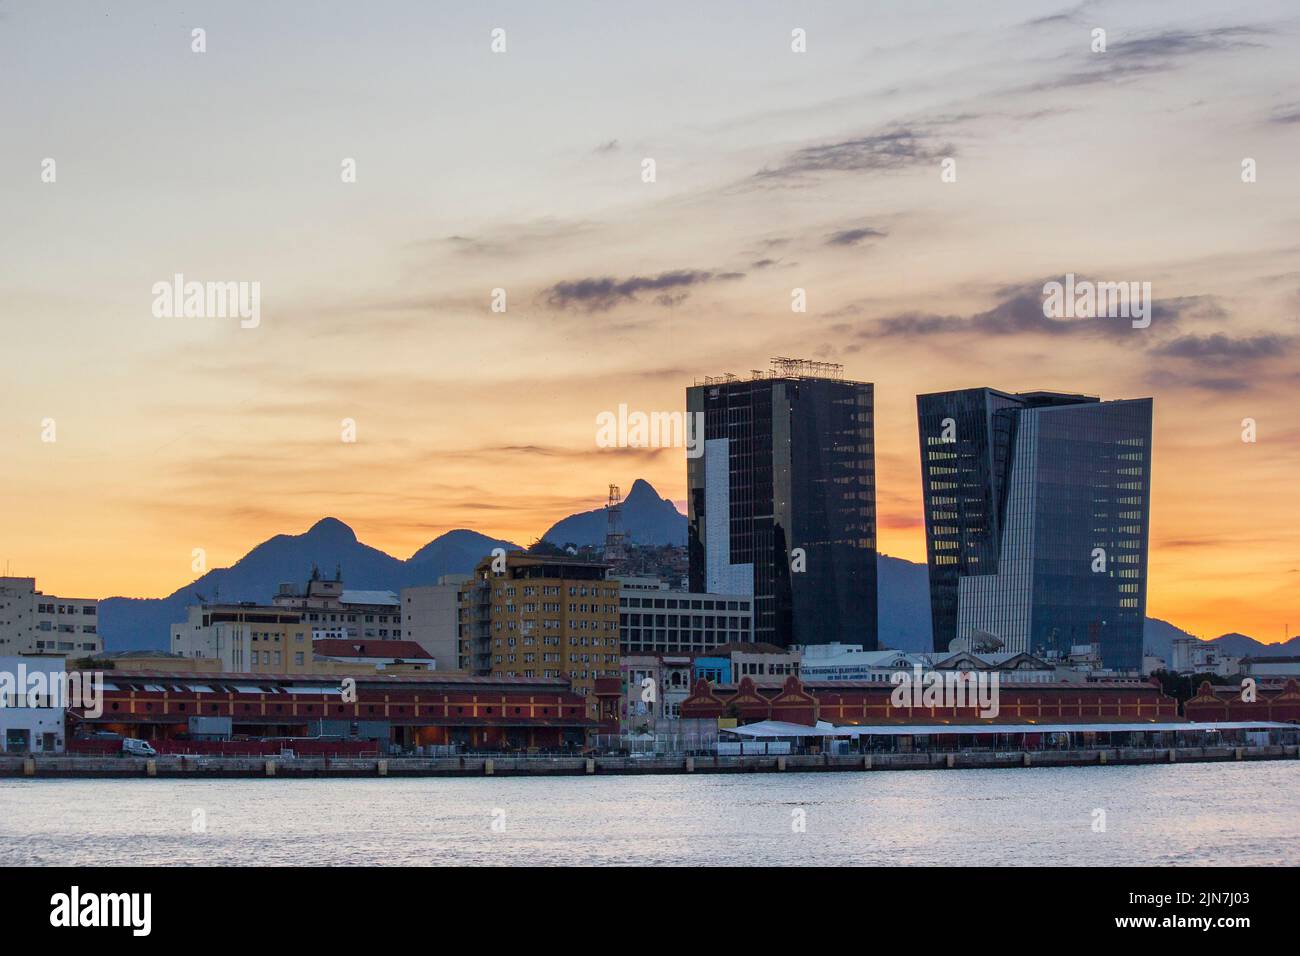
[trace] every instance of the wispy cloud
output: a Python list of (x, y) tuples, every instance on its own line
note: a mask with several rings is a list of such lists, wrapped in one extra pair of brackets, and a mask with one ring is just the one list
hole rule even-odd
[[(1144, 330), (1134, 329), (1129, 320), (1105, 317), (1087, 318), (1050, 318), (1044, 315), (1044, 280), (1002, 287), (998, 291), (999, 301), (989, 309), (969, 315), (942, 315), (912, 311), (879, 318), (857, 333), (863, 339), (894, 338), (921, 338), (958, 334), (1040, 334), (1052, 336), (1087, 336), (1131, 339)], [(1167, 329), (1187, 314), (1217, 312), (1219, 307), (1205, 297), (1184, 297), (1152, 301), (1151, 324)]]
[(1294, 337), (1277, 334), (1266, 334), (1234, 338), (1221, 332), (1208, 335), (1185, 335), (1150, 349), (1153, 356), (1185, 359), (1197, 365), (1219, 367), (1239, 364), (1282, 355), (1289, 351), (1295, 341)]
[(1126, 39), (1111, 33), (1106, 52), (1090, 53), (1087, 67), (1035, 83), (1014, 92), (1038, 92), (1122, 81), (1142, 76), (1170, 71), (1179, 66), (1181, 61), (1212, 54), (1241, 50), (1261, 45), (1256, 41), (1267, 32), (1257, 27), (1240, 25), (1223, 27), (1200, 31), (1173, 29), (1150, 33)]
[(627, 278), (597, 277), (561, 281), (544, 290), (545, 301), (550, 307), (561, 310), (574, 309), (590, 312), (606, 311), (619, 305), (638, 300), (642, 294), (648, 294), (656, 304), (667, 307), (679, 305), (694, 287), (713, 282), (740, 279), (744, 277), (744, 273), (691, 270), (675, 270), (652, 276), (632, 276)]
[(1276, 106), (1269, 118), (1269, 122), (1275, 124), (1289, 124), (1300, 123), (1300, 102), (1293, 102)]
[(835, 246), (854, 246), (867, 239), (874, 238), (882, 238), (886, 236), (885, 232), (869, 227), (860, 227), (834, 232), (826, 238), (826, 245)]
[(928, 131), (915, 127), (900, 127), (854, 138), (800, 148), (773, 167), (761, 169), (755, 178), (768, 181), (795, 180), (821, 173), (844, 173), (899, 170), (935, 162), (942, 157), (953, 155), (953, 146), (940, 144)]

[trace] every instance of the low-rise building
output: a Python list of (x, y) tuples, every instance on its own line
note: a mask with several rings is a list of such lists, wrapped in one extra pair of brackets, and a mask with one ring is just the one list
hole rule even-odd
[(638, 728), (659, 734), (679, 732), (675, 722), (681, 720), (680, 705), (690, 694), (697, 680), (701, 678), (729, 682), (747, 677), (766, 686), (781, 686), (787, 677), (799, 674), (800, 658), (798, 650), (748, 642), (720, 645), (707, 654), (697, 655), (649, 654), (625, 654), (622, 659), (623, 689), (622, 713), (625, 729), (635, 733)]
[(999, 682), (996, 715), (986, 721), (974, 697), (943, 702), (937, 707), (910, 697), (900, 704), (890, 683), (849, 681), (805, 682), (791, 675), (781, 687), (760, 686), (747, 677), (730, 686), (716, 686), (700, 680), (689, 697), (679, 706), (682, 718), (738, 720), (741, 724), (770, 720), (815, 726), (821, 720), (835, 725), (981, 723), (991, 726), (1040, 722), (1121, 722), (1178, 720), (1178, 702), (1163, 693), (1157, 684), (1102, 683), (1082, 684)]
[(400, 600), (393, 591), (349, 589), (345, 587), (341, 572), (336, 570), (334, 579), (322, 579), (318, 569), (313, 568), (310, 579), (302, 589), (290, 583), (281, 584), (272, 602), (275, 607), (301, 611), (303, 621), (310, 626), (313, 639), (403, 639)]
[(403, 671), (436, 670), (435, 659), (416, 642), (399, 640), (366, 640), (318, 639), (313, 642), (313, 651), (318, 661), (324, 660), (361, 665), (376, 670)]
[(312, 626), (303, 620), (304, 612), (277, 606), (250, 604), (203, 604), (187, 608), (187, 620), (171, 626), (171, 651), (187, 658), (208, 658), (220, 661), (222, 671), (234, 672), (279, 674), (312, 672), (313, 666)]
[(1300, 678), (1300, 656), (1249, 656), (1240, 659), (1239, 674), (1258, 679), (1270, 679)]
[[(597, 722), (585, 714), (585, 700), (562, 679), (491, 678), (430, 672), (358, 676), (349, 695), (339, 680), (317, 675), (252, 675), (245, 673), (189, 673), (170, 670), (108, 673), (103, 685), (102, 712), (93, 715), (71, 705), (67, 713), (74, 746), (93, 747), (95, 734), (111, 734), (148, 740), (160, 753), (275, 752), (283, 745), (302, 753), (328, 754), (340, 750), (339, 743), (371, 742), (378, 751), (441, 752), (448, 750), (581, 750)], [(194, 717), (223, 723), (221, 736), (238, 738), (231, 743), (195, 740)]]
[(52, 655), (70, 659), (85, 658), (103, 651), (103, 643), (98, 631), (98, 600), (85, 598), (69, 598), (47, 595), (36, 589), (35, 579), (27, 577), (0, 577), (0, 655)]
[(799, 674), (806, 681), (852, 681), (891, 684), (895, 674), (913, 672), (918, 667), (923, 671), (935, 670), (946, 671), (998, 672), (1001, 680), (1023, 683), (1083, 683), (1084, 675), (1023, 652), (958, 650), (945, 653), (909, 652), (894, 650), (866, 651), (859, 645), (829, 644), (803, 646)]
[[(0, 655), (0, 749), (7, 753), (62, 753), (65, 746), (65, 703), (60, 694), (51, 692), (67, 668), (64, 658), (45, 655)], [(29, 694), (28, 676), (39, 673), (43, 675), (41, 679), (46, 690), (45, 696)]]
[(730, 595), (670, 590), (668, 583), (656, 578), (619, 578), (619, 625), (621, 648), (628, 654), (698, 654), (712, 651), (723, 645), (754, 642), (753, 597), (746, 595)]
[(1255, 687), (1247, 687), (1240, 683), (1216, 686), (1207, 681), (1202, 682), (1195, 696), (1184, 702), (1183, 711), (1188, 720), (1200, 722), (1258, 720), (1300, 723), (1300, 685), (1295, 678), (1275, 678), (1256, 682)]
[(1181, 674), (1211, 673), (1220, 676), (1232, 676), (1240, 671), (1241, 657), (1225, 653), (1216, 643), (1189, 637), (1172, 640), (1171, 668), (1174, 673)]
[(914, 653), (895, 650), (865, 650), (862, 645), (830, 644), (801, 646), (800, 674), (805, 680), (826, 681), (872, 681), (888, 683), (891, 675), (900, 671), (911, 672), (915, 666), (932, 667), (935, 655), (927, 653)]
[(694, 684), (693, 658), (688, 655), (622, 655), (621, 664), (624, 688), (622, 707), (623, 726), (634, 731), (639, 728), (653, 728), (665, 721), (678, 720), (680, 703), (689, 695)]
[(730, 660), (733, 679), (738, 680), (749, 677), (758, 685), (781, 686), (789, 675), (800, 675), (802, 653), (799, 647), (786, 648), (764, 643), (739, 642), (722, 645), (711, 652), (712, 656), (727, 656)]

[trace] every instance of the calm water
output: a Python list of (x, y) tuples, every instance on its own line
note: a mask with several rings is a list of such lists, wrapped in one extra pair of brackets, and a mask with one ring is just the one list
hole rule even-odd
[[(1300, 761), (1247, 764), (808, 774), (381, 780), (68, 780), (0, 780), (0, 864), (415, 864), (651, 864), (655, 865), (952, 864), (1299, 864), (1300, 855)], [(1093, 832), (1094, 809), (1105, 809), (1106, 832)], [(196, 809), (206, 817), (206, 833), (192, 832)], [(805, 832), (793, 832), (801, 809)]]

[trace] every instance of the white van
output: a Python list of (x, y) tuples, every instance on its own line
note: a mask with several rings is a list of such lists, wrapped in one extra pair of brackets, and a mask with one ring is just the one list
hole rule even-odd
[(145, 741), (133, 738), (124, 738), (122, 741), (122, 751), (123, 755), (150, 757), (156, 756), (157, 752), (150, 744)]

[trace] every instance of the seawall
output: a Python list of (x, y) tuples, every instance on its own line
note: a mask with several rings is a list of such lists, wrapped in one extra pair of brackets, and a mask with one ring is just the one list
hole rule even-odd
[(840, 755), (732, 756), (701, 755), (605, 756), (486, 756), (360, 758), (352, 757), (228, 757), (161, 755), (151, 758), (128, 756), (101, 757), (0, 755), (0, 777), (55, 778), (192, 778), (524, 776), (701, 773), (860, 772), (901, 770), (1018, 768), (1123, 765), (1300, 759), (1300, 747), (1274, 745), (1247, 747), (1162, 748), (1119, 748), (1047, 751), (892, 753)]

